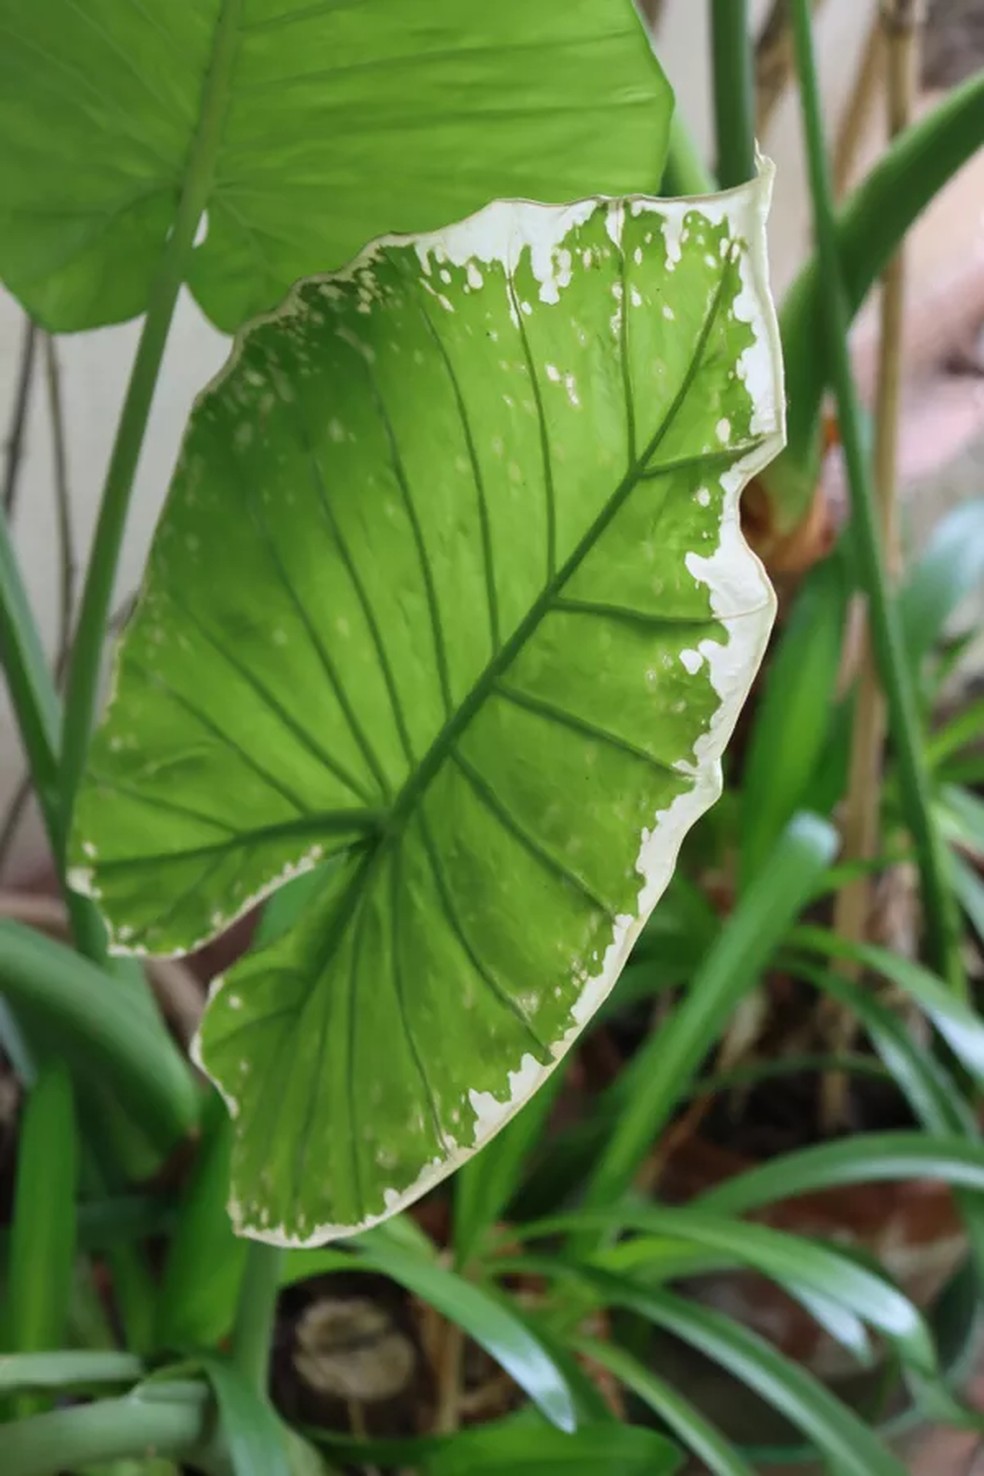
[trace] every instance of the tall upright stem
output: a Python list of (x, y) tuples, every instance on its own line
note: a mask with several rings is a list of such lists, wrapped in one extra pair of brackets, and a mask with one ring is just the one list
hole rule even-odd
[(955, 991), (964, 993), (966, 988), (959, 950), (958, 916), (948, 882), (946, 853), (932, 810), (929, 773), (925, 758), (913, 680), (906, 658), (898, 610), (890, 591), (878, 521), (877, 503), (871, 473), (863, 448), (859, 407), (847, 342), (849, 312), (837, 242), (831, 182), (824, 138), (813, 48), (808, 0), (794, 0), (793, 11), (798, 67), (819, 262), (824, 287), (830, 359), (850, 491), (853, 534), (861, 581), (867, 598), (874, 652), (886, 696), (904, 806), (918, 855), (929, 949), (933, 962)]
[(729, 188), (752, 178), (755, 173), (755, 140), (754, 69), (747, 0), (711, 0), (714, 107), (717, 155), (716, 170), (722, 188)]
[(209, 197), (237, 45), (243, 0), (225, 0), (217, 26), (209, 73), (205, 81), (198, 129), (192, 144), (174, 224), (149, 298), (147, 311), (109, 465), (83, 593), (77, 633), (68, 672), (60, 776), (63, 841), (67, 833), (75, 797), (85, 762), (96, 703), (105, 632), (133, 485), (167, 337), (198, 224)]
[[(905, 295), (905, 254), (903, 245), (887, 265), (881, 279), (880, 324), (874, 455), (874, 486), (884, 561), (893, 580), (898, 575), (897, 453), (903, 353), (903, 326)], [(844, 862), (872, 861), (879, 851), (882, 753), (887, 729), (887, 708), (873, 648), (867, 611), (861, 610), (861, 646), (848, 787), (842, 829)], [(915, 92), (919, 16), (915, 0), (884, 0), (881, 23), (887, 78), (887, 119), (889, 139), (894, 139), (911, 121)], [(851, 941), (863, 941), (872, 909), (872, 880), (865, 869), (836, 895), (834, 930)], [(841, 1072), (824, 1078), (824, 1116), (830, 1129), (845, 1117), (847, 1081)], [(832, 1002), (835, 1012), (832, 1048), (837, 1051), (847, 1048), (856, 1027), (855, 1017)]]

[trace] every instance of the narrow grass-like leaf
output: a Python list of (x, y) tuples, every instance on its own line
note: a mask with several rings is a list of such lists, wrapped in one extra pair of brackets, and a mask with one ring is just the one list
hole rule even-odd
[(219, 1413), (220, 1428), (233, 1476), (291, 1476), (287, 1447), (287, 1433), (270, 1404), (256, 1392), (240, 1371), (227, 1359), (215, 1356), (203, 1358), (201, 1364), (214, 1390)]
[(779, 1157), (740, 1174), (701, 1194), (695, 1205), (715, 1213), (738, 1214), (802, 1194), (837, 1186), (919, 1178), (939, 1181), (977, 1192), (984, 1190), (984, 1145), (959, 1137), (938, 1137), (921, 1132), (865, 1133), (840, 1141), (817, 1144)]
[(849, 941), (823, 928), (801, 925), (790, 935), (790, 943), (826, 958), (848, 960), (888, 979), (912, 999), (928, 1016), (954, 1053), (978, 1083), (984, 1082), (984, 1023), (974, 1011), (951, 993), (939, 978), (921, 965), (876, 945)]
[(571, 1396), (566, 1381), (535, 1334), (509, 1303), (490, 1290), (466, 1280), (437, 1263), (411, 1254), (394, 1245), (386, 1246), (376, 1243), (372, 1250), (358, 1254), (364, 1268), (386, 1274), (462, 1328), (512, 1377), (554, 1426), (569, 1432), (577, 1423)]
[(65, 946), (11, 920), (0, 920), (0, 963), (4, 992), (14, 1004), (21, 1003), (40, 1021), (66, 1039), (90, 1067), (103, 1073), (118, 1095), (162, 1147), (168, 1149), (194, 1125), (198, 1109), (198, 1095), (190, 1071), (174, 1045), (129, 990), (121, 989), (109, 975)]
[(730, 1442), (669, 1383), (654, 1373), (621, 1347), (595, 1339), (579, 1339), (580, 1350), (617, 1377), (623, 1385), (662, 1419), (707, 1471), (715, 1476), (755, 1476), (752, 1468)]
[(861, 1318), (881, 1333), (897, 1348), (904, 1362), (915, 1371), (933, 1378), (937, 1372), (937, 1361), (930, 1333), (917, 1308), (895, 1287), (839, 1251), (769, 1227), (732, 1219), (725, 1215), (694, 1209), (666, 1209), (627, 1203), (608, 1210), (585, 1210), (517, 1228), (524, 1239), (566, 1232), (605, 1231), (617, 1227), (676, 1237), (755, 1269), (795, 1294), (802, 1292), (813, 1299), (821, 1317), (828, 1301)]
[(75, 1350), (35, 1352), (0, 1356), (0, 1394), (28, 1390), (68, 1390), (91, 1389), (101, 1385), (135, 1384), (144, 1376), (145, 1368), (141, 1360), (126, 1352)]
[(803, 814), (792, 821), (718, 937), (670, 1020), (642, 1047), (632, 1071), (637, 1085), (594, 1169), (585, 1195), (588, 1205), (609, 1204), (629, 1187), (632, 1177), (699, 1068), (704, 1056), (722, 1033), (735, 1006), (754, 983), (834, 853), (838, 841), (832, 827), (818, 817)]
[(608, 1423), (567, 1434), (555, 1429), (506, 1424), (493, 1431), (475, 1430), (464, 1432), (426, 1459), (421, 1469), (425, 1476), (502, 1476), (583, 1476), (596, 1476), (603, 1470), (606, 1476), (672, 1476), (681, 1470), (682, 1458), (677, 1448), (657, 1432), (630, 1425)]
[(246, 1243), (233, 1234), (226, 1207), (232, 1135), (232, 1126), (220, 1098), (215, 1094), (204, 1112), (195, 1166), (187, 1181), (168, 1243), (160, 1291), (157, 1345), (172, 1351), (213, 1347), (231, 1328), (245, 1263)]
[(904, 1476), (904, 1470), (877, 1437), (853, 1411), (801, 1367), (777, 1352), (770, 1344), (729, 1317), (678, 1296), (592, 1266), (543, 1257), (540, 1272), (549, 1278), (570, 1281), (579, 1293), (602, 1306), (629, 1310), (691, 1344), (776, 1408), (815, 1443), (818, 1452), (840, 1476)]
[[(6, 1271), (7, 1285), (2, 1324), (3, 1343), (11, 1351), (25, 1354), (59, 1347), (64, 1341), (76, 1250), (75, 1203), (78, 1189), (79, 1151), (72, 1083), (65, 1065), (44, 1060), (28, 1094), (20, 1123), (12, 1222)], [(15, 1411), (21, 1418), (43, 1407), (46, 1401), (25, 1393), (14, 1400)]]

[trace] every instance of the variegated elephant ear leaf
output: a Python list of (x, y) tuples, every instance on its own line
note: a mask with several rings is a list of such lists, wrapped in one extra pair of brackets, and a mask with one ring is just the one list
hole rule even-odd
[(300, 283), (281, 311), (249, 328), (194, 412), (137, 611), (119, 653), (115, 690), (77, 810), (74, 883), (98, 898), (119, 948), (168, 954), (193, 947), (292, 876), (327, 862), (297, 924), (235, 966), (214, 988), (196, 1050), (236, 1117), (232, 1214), (242, 1231), (282, 1244), (312, 1244), (372, 1223), (410, 1202), (484, 1143), (539, 1085), (607, 994), (671, 873), (684, 832), (719, 793), (721, 753), (763, 652), (773, 616), (773, 593), (738, 528), (738, 491), (781, 444), (781, 368), (763, 260), (767, 177), (723, 197), (693, 202), (594, 199), (564, 208), (500, 202), (440, 234), (379, 242), (345, 272)]

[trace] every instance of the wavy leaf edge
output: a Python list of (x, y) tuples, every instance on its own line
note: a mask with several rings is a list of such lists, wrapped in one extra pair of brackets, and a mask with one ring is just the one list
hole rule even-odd
[[(447, 1156), (428, 1162), (412, 1184), (384, 1191), (385, 1208), (351, 1224), (320, 1224), (301, 1234), (252, 1219), (233, 1193), (228, 1207), (237, 1232), (287, 1248), (314, 1246), (367, 1229), (401, 1211), (467, 1161), (509, 1121), (560, 1062), (615, 984), (638, 936), (672, 876), (684, 836), (721, 794), (721, 759), (766, 648), (775, 615), (776, 598), (761, 563), (742, 536), (738, 501), (745, 484), (771, 461), (784, 443), (785, 417), (781, 348), (777, 320), (769, 287), (765, 231), (775, 168), (762, 158), (756, 180), (714, 196), (667, 200), (645, 195), (589, 197), (561, 207), (523, 200), (496, 201), (444, 230), (416, 234), (385, 234), (372, 242), (346, 267), (298, 281), (275, 311), (258, 316), (238, 331), (227, 363), (196, 397), (192, 415), (235, 374), (245, 345), (260, 326), (287, 320), (299, 310), (301, 290), (312, 285), (351, 282), (387, 247), (414, 248), (425, 274), (444, 261), (463, 268), (495, 262), (510, 272), (527, 250), (543, 302), (556, 302), (563, 287), (564, 237), (602, 207), (607, 210), (607, 228), (615, 243), (624, 211), (659, 215), (670, 263), (687, 213), (697, 211), (712, 224), (736, 223), (746, 248), (736, 257), (742, 289), (734, 304), (736, 318), (752, 329), (753, 343), (741, 354), (742, 378), (752, 401), (755, 444), (719, 476), (724, 496), (718, 547), (709, 556), (688, 552), (685, 566), (708, 590), (712, 614), (730, 633), (734, 619), (742, 619), (743, 659), (736, 663), (731, 648), (709, 640), (699, 642), (713, 688), (720, 700), (707, 732), (696, 742), (690, 775), (694, 788), (673, 798), (642, 833), (635, 867), (641, 881), (634, 914), (617, 915), (598, 973), (583, 979), (564, 1035), (549, 1044), (551, 1059), (544, 1065), (527, 1052), (509, 1075), (504, 1101), (488, 1091), (468, 1093), (475, 1116), (473, 1142), (454, 1144)], [(167, 949), (169, 957), (193, 952), (290, 881), (322, 863), (314, 847), (266, 885), (254, 891), (229, 916), (214, 916), (209, 930), (180, 949)], [(190, 1048), (193, 1061), (212, 1080), (235, 1120), (240, 1110), (240, 1097), (209, 1071), (202, 1024)], [(155, 951), (131, 940), (107, 918), (112, 953), (144, 956)], [(100, 901), (92, 866), (74, 863), (68, 876), (72, 887)], [(211, 982), (205, 1017), (228, 984), (228, 972)], [(114, 703), (120, 669), (118, 645), (106, 712)], [(77, 840), (76, 855), (94, 856), (89, 842)]]

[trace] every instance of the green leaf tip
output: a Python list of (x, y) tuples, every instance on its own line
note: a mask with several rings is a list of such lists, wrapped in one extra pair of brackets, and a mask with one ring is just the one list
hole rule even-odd
[(73, 882), (98, 900), (119, 950), (174, 953), (191, 949), (297, 873), (329, 862), (295, 923), (216, 981), (194, 1051), (235, 1117), (231, 1211), (238, 1230), (281, 1245), (312, 1245), (378, 1222), (411, 1202), (484, 1144), (546, 1078), (610, 990), (671, 874), (684, 833), (720, 792), (720, 757), (769, 638), (775, 599), (739, 530), (739, 490), (782, 445), (781, 358), (765, 268), (765, 223), (771, 180), (767, 171), (746, 187), (707, 200), (593, 199), (562, 207), (500, 201), (440, 233), (376, 241), (345, 271), (300, 282), (281, 309), (241, 333), (229, 364), (195, 407), (138, 606), (118, 653), (113, 694), (76, 810)]

